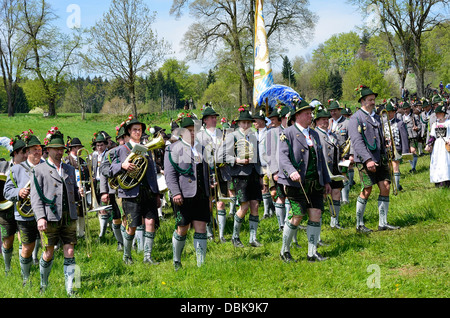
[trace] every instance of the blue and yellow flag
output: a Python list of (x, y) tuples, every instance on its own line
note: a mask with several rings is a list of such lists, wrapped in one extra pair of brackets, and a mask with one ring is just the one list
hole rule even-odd
[(273, 85), (273, 75), (270, 61), (268, 44), (263, 12), (263, 0), (256, 0), (255, 19), (254, 42), (254, 75), (253, 79), (254, 83), (253, 94), (253, 103), (256, 107), (259, 94), (269, 87)]

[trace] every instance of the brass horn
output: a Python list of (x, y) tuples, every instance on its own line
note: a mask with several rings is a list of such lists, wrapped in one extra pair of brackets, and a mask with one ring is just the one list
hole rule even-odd
[(13, 206), (14, 203), (5, 199), (3, 195), (3, 191), (7, 178), (8, 177), (4, 174), (0, 174), (0, 211), (8, 210), (9, 208)]
[[(19, 214), (24, 217), (33, 217), (34, 215), (34, 213), (32, 209), (30, 198), (30, 196), (28, 196), (28, 197), (24, 199), (20, 198), (16, 203), (16, 208)], [(31, 181), (27, 181), (29, 182), (25, 185), (25, 188), (30, 188)]]
[[(146, 156), (132, 152), (131, 152), (125, 161), (129, 161), (135, 165), (135, 170), (122, 172), (117, 176), (117, 182), (120, 187), (127, 190), (133, 188), (139, 184), (145, 175), (148, 167), (148, 160), (144, 157)], [(151, 139), (148, 143), (142, 146), (146, 148), (146, 151), (150, 151), (162, 148), (166, 145), (164, 139), (160, 133), (155, 138)]]

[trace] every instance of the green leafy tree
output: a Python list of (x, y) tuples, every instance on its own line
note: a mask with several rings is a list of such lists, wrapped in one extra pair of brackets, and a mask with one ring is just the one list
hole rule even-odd
[(353, 100), (357, 99), (356, 97), (355, 88), (361, 85), (365, 85), (371, 88), (374, 92), (378, 93), (378, 98), (390, 98), (390, 89), (388, 84), (383, 75), (379, 70), (377, 66), (373, 61), (367, 60), (362, 60), (358, 59), (348, 71), (344, 74), (342, 86), (343, 90), (343, 100)]

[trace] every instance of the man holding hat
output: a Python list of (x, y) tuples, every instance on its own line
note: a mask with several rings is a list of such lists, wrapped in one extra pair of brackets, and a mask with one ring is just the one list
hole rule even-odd
[(378, 199), (379, 221), (379, 229), (394, 229), (398, 228), (387, 223), (387, 216), (389, 204), (390, 181), (390, 176), (387, 156), (385, 144), (383, 137), (380, 116), (374, 112), (375, 104), (375, 99), (378, 94), (373, 92), (369, 87), (361, 85), (356, 89), (359, 96), (358, 102), (361, 103), (361, 107), (350, 119), (349, 125), (350, 139), (352, 143), (354, 151), (354, 160), (359, 171), (363, 189), (357, 199), (356, 210), (356, 231), (365, 233), (373, 231), (364, 226), (364, 214), (367, 202), (372, 190), (373, 185), (377, 184), (380, 191)]
[[(219, 233), (219, 239), (221, 242), (225, 242), (224, 233), (226, 222), (226, 215), (225, 204), (220, 197), (219, 193), (224, 197), (228, 197), (228, 183), (231, 179), (230, 170), (229, 165), (224, 164), (223, 151), (224, 144), (223, 143), (225, 134), (221, 130), (217, 128), (217, 119), (219, 115), (208, 103), (202, 113), (202, 127), (196, 136), (197, 140), (205, 149), (206, 161), (209, 163), (212, 173), (215, 169), (214, 165), (216, 165), (217, 174), (216, 176), (217, 188), (219, 191), (217, 194), (218, 201), (216, 204), (217, 208)], [(212, 237), (211, 225), (213, 220), (208, 225), (208, 234)]]
[[(14, 213), (15, 209), (12, 202), (5, 199), (2, 188), (1, 198), (2, 197), (0, 209), (0, 224), (2, 240), (2, 253), (5, 266), (5, 273), (8, 274), (10, 270), (14, 239), (15, 234), (17, 231), (17, 221), (15, 220)], [(12, 167), (21, 163), (27, 158), (26, 145), (25, 141), (23, 141), (21, 136), (18, 135), (11, 139), (10, 144), (12, 148), (10, 152), (11, 161), (4, 161), (0, 162), (1, 174), (5, 179), (0, 182), (4, 183)]]
[(295, 108), (293, 112), (294, 123), (283, 131), (280, 137), (279, 156), (279, 167), (278, 182), (285, 186), (286, 195), (291, 205), (289, 216), (283, 231), (283, 240), (280, 255), (283, 261), (288, 262), (293, 261), (290, 251), (290, 244), (304, 215), (308, 214), (307, 232), (308, 242), (308, 248), (307, 257), (308, 261), (321, 261), (326, 259), (317, 252), (317, 246), (320, 234), (321, 224), (321, 217), (323, 209), (323, 195), (331, 193), (330, 180), (318, 133), (310, 128), (312, 120), (312, 110), (315, 108), (303, 100), (294, 100), (293, 104)]
[[(127, 264), (132, 264), (133, 262), (131, 255), (132, 242), (136, 233), (136, 228), (142, 224), (142, 220), (144, 219), (145, 230), (144, 235), (144, 263), (153, 264), (158, 264), (158, 262), (154, 261), (151, 255), (153, 247), (156, 230), (159, 225), (158, 208), (161, 204), (160, 195), (157, 182), (156, 167), (149, 150), (144, 158), (148, 161), (148, 167), (145, 174), (140, 183), (129, 189), (118, 188), (118, 197), (122, 199), (122, 207), (127, 219), (127, 226), (124, 238), (123, 261)], [(124, 128), (126, 134), (130, 136), (129, 142), (116, 148), (115, 159), (111, 162), (110, 171), (110, 176), (115, 177), (122, 173), (135, 172), (136, 166), (134, 163), (126, 160), (128, 156), (132, 151), (133, 147), (140, 144), (142, 133), (145, 131), (146, 125), (138, 120), (130, 116)]]
[(249, 209), (250, 209), (249, 223), (250, 227), (250, 235), (249, 244), (254, 247), (258, 247), (262, 244), (256, 238), (259, 219), (258, 209), (260, 200), (262, 201), (260, 178), (262, 174), (259, 158), (257, 137), (251, 130), (252, 124), (254, 120), (246, 105), (239, 107), (239, 117), (236, 121), (239, 128), (232, 133), (228, 134), (226, 138), (226, 162), (230, 164), (230, 173), (232, 177), (234, 189), (240, 206), (234, 217), (234, 221), (232, 238), (232, 242), (235, 247), (242, 247), (244, 246), (240, 240), (240, 232), (241, 226)]
[(207, 224), (211, 219), (210, 204), (209, 199), (211, 189), (210, 174), (210, 169), (204, 155), (204, 148), (200, 143), (195, 141), (195, 124), (193, 118), (185, 114), (180, 123), (180, 139), (166, 147), (164, 163), (165, 179), (173, 200), (176, 223), (176, 228), (172, 236), (173, 254), (173, 262), (175, 270), (179, 270), (182, 266), (181, 261), (181, 255), (185, 245), (188, 229), (194, 228), (194, 245), (197, 261), (197, 266), (201, 266), (205, 260), (207, 248), (207, 237), (206, 228)]
[[(34, 167), (43, 162), (42, 155), (42, 145), (38, 138), (34, 135), (31, 129), (22, 133), (22, 138), (26, 143), (27, 159), (19, 164), (15, 165), (11, 168), (7, 178), (4, 190), (5, 198), (15, 203), (19, 201), (24, 204), (29, 199), (30, 189), (30, 180)], [(37, 224), (31, 209), (28, 209), (29, 205), (25, 206), (19, 211), (14, 203), (14, 213), (18, 226), (22, 247), (20, 255), (20, 263), (24, 286), (28, 280), (30, 273), (30, 268), (33, 260), (38, 263), (37, 253), (40, 245), (39, 233), (37, 229)]]
[(76, 201), (80, 200), (80, 194), (84, 195), (82, 189), (79, 190), (76, 181), (75, 168), (64, 163), (62, 159), (66, 149), (63, 135), (57, 127), (51, 127), (44, 141), (45, 146), (48, 150), (48, 157), (45, 162), (34, 167), (33, 174), (31, 178), (31, 205), (36, 219), (39, 232), (45, 249), (41, 257), (40, 264), (41, 290), (44, 291), (48, 284), (48, 278), (52, 268), (54, 252), (54, 247), (60, 240), (63, 244), (64, 262), (64, 272), (66, 292), (71, 296), (73, 292), (73, 282), (75, 270), (74, 246), (77, 242), (76, 229), (77, 210)]

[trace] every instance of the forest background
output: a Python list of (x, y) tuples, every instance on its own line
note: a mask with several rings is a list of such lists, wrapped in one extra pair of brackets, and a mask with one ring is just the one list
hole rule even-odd
[[(173, 52), (172, 45), (159, 36), (154, 26), (159, 13), (151, 10), (155, 2), (139, 0), (121, 0), (105, 1), (103, 13), (90, 28), (82, 28), (80, 24), (80, 7), (75, 4), (67, 7), (67, 24), (71, 31), (62, 30), (60, 17), (56, 15), (52, 0), (1, 0), (1, 47), (2, 85), (0, 85), (0, 112), (13, 116), (17, 113), (44, 113), (51, 116), (61, 113), (80, 113), (83, 119), (86, 113), (101, 113), (121, 115), (157, 113), (186, 107), (199, 109), (208, 102), (222, 115), (232, 120), (239, 105), (252, 103), (253, 45), (253, 18), (255, 1), (202, 1), (172, 0), (169, 14), (175, 20), (187, 14), (193, 21), (185, 31), (181, 43), (185, 56), (181, 59)], [(364, 22), (352, 31), (334, 34), (305, 56), (288, 57), (289, 48), (307, 47), (314, 35), (319, 17), (311, 10), (309, 1), (264, 1), (264, 10), (271, 62), (283, 67), (274, 73), (274, 82), (292, 87), (306, 100), (316, 98), (326, 104), (331, 97), (352, 108), (355, 104), (354, 88), (361, 84), (366, 84), (379, 94), (379, 103), (388, 98), (401, 97), (401, 88), (405, 87), (413, 98), (430, 97), (440, 83), (450, 83), (449, 62), (450, 58), (448, 1), (423, 1), (418, 5), (406, 0), (396, 1), (354, 0), (344, 2), (355, 8)], [(193, 73), (188, 65), (193, 62), (211, 66), (207, 72)]]

